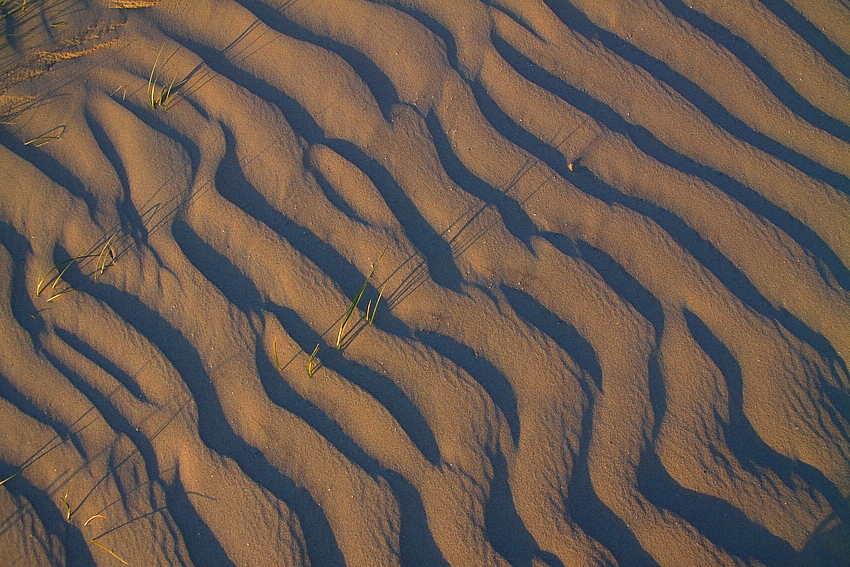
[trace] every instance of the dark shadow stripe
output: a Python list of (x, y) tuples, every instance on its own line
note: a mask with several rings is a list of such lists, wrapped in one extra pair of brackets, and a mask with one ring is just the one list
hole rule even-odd
[(508, 302), (517, 314), (521, 317), (532, 327), (538, 329), (553, 340), (580, 368), (593, 382), (598, 390), (603, 391), (603, 374), (595, 350), (588, 340), (583, 337), (574, 326), (562, 320), (530, 295), (502, 284), (501, 289)]
[(431, 530), (428, 525), (425, 507), (420, 494), (412, 484), (403, 476), (395, 471), (385, 470), (384, 477), (393, 490), (400, 508), (401, 520), (400, 549), (401, 553), (400, 562), (403, 567), (419, 567), (423, 566), (444, 567), (449, 567), (449, 563), (445, 559), (440, 549), (434, 540)]
[[(173, 233), (178, 244), (190, 262), (233, 304), (245, 313), (255, 312), (265, 309), (275, 314), (285, 329), (307, 353), (317, 344), (324, 344), (322, 337), (305, 323), (297, 313), (290, 309), (276, 306), (263, 299), (252, 281), (237, 268), (224, 256), (204, 241), (187, 225), (181, 221), (173, 223)], [(393, 381), (363, 366), (348, 360), (335, 348), (324, 348), (321, 353), (322, 365), (333, 369), (368, 392), (390, 412), (426, 458), (434, 464), (440, 463), (440, 452), (435, 438), (426, 420), (413, 403)]]
[[(369, 394), (389, 412), (424, 457), (432, 464), (436, 466), (442, 462), (439, 447), (429, 424), (418, 408), (393, 380), (367, 367), (346, 359), (341, 351), (336, 350), (331, 344), (320, 351), (321, 365), (333, 370)], [(296, 312), (290, 309), (269, 304), (263, 307), (275, 315), (285, 330), (302, 348), (305, 352), (310, 352), (316, 344), (326, 345), (321, 336), (304, 322)]]
[(489, 455), (493, 470), (493, 478), (490, 489), (490, 495), (485, 505), (484, 511), (487, 540), (492, 543), (494, 549), (514, 567), (526, 567), (539, 566), (541, 563), (550, 567), (564, 567), (563, 563), (554, 555), (541, 550), (536, 541), (525, 525), (515, 506), (508, 477), (508, 467), (504, 456), (500, 451)]
[(615, 54), (647, 71), (655, 78), (669, 85), (695, 106), (717, 126), (769, 155), (786, 162), (810, 176), (845, 192), (850, 192), (850, 179), (832, 170), (812, 159), (755, 130), (730, 112), (695, 82), (671, 68), (667, 63), (654, 57), (616, 35), (596, 25), (583, 13), (566, 2), (558, 3), (559, 15), (564, 22), (569, 21), (569, 27), (585, 36), (601, 43)]
[(211, 529), (200, 516), (190, 500), (190, 494), (195, 498), (211, 498), (201, 494), (188, 493), (185, 488), (178, 474), (174, 483), (166, 487), (164, 491), (169, 503), (169, 507), (172, 511), (171, 516), (181, 535), (192, 565), (197, 566), (203, 565), (227, 567), (236, 567), (233, 563)]
[(520, 424), (516, 397), (512, 386), (506, 376), (488, 360), (484, 357), (478, 355), (472, 348), (448, 336), (432, 332), (417, 333), (416, 338), (422, 343), (435, 351), (441, 356), (451, 361), (466, 372), (484, 389), (498, 409), (502, 412), (509, 427), (514, 443), (519, 443), (520, 435)]
[(365, 173), (375, 185), (398, 220), (406, 236), (422, 254), (426, 260), (429, 275), (434, 282), (443, 287), (459, 293), (463, 278), (454, 260), (451, 247), (429, 223), (422, 215), (416, 205), (397, 183), (390, 172), (377, 161), (369, 156), (357, 146), (346, 140), (329, 140), (326, 144)]
[[(53, 430), (60, 439), (65, 440), (72, 438), (72, 429), (60, 421), (56, 420), (50, 413), (43, 411), (32, 403), (32, 401), (25, 396), (0, 372), (0, 397), (16, 408), (16, 410), (26, 415), (33, 420)], [(0, 474), (0, 480), (9, 476)], [(82, 454), (81, 447), (74, 447)], [(48, 445), (53, 446), (55, 442)], [(75, 436), (73, 437), (76, 442)]]
[[(51, 541), (47, 538), (55, 537), (60, 543), (64, 556), (60, 553), (45, 553), (57, 560), (64, 559), (63, 565), (96, 565), (88, 541), (77, 526), (67, 521), (54, 500), (54, 495), (49, 494), (30, 483), (24, 476), (18, 476), (3, 485), (3, 489), (8, 491), (12, 497), (28, 500), (46, 534), (45, 542)], [(0, 477), (4, 478), (12, 474), (16, 470), (0, 465)]]
[[(257, 349), (256, 359), (260, 380), (267, 395), (273, 403), (297, 416), (322, 436), (343, 455), (373, 477), (383, 477), (389, 481), (402, 513), (401, 524), (402, 555), (408, 565), (440, 564), (430, 561), (437, 556), (442, 557), (424, 520), (425, 512), (419, 497), (400, 475), (393, 475), (368, 454), (331, 418), (292, 389), (270, 362), (267, 353)], [(176, 239), (189, 260), (223, 293), (228, 300), (245, 313), (267, 311), (272, 313), (303, 350), (308, 351), (316, 344), (323, 344), (322, 338), (315, 332), (291, 309), (274, 305), (263, 299), (253, 282), (217, 251), (199, 237), (187, 224), (175, 222), (173, 228)], [(424, 419), (394, 384), (390, 389), (375, 383), (373, 388), (367, 388), (390, 412), (417, 446), (432, 459), (440, 459), (433, 435)], [(320, 351), (321, 365), (336, 370), (348, 379), (353, 371), (361, 376), (360, 384), (371, 371), (346, 362), (335, 350), (327, 348)]]
[[(32, 257), (33, 251), (26, 237), (19, 233), (12, 225), (0, 220), (0, 245), (6, 248), (11, 258), (12, 264), (8, 277), (10, 292), (10, 306), (12, 314), (17, 322), (27, 333), (33, 344), (33, 348), (38, 353), (42, 347), (41, 336), (47, 328), (27, 290), (27, 282), (25, 267), (27, 260)], [(40, 277), (49, 270), (52, 266), (41, 266), (38, 272)]]
[[(163, 487), (158, 460), (152, 444), (153, 438), (149, 438), (131, 423), (112, 402), (109, 396), (105, 395), (66, 365), (55, 355), (49, 352), (44, 355), (70, 383), (78, 391), (91, 402), (111, 430), (129, 439), (133, 446), (133, 451), (119, 455), (112, 449), (106, 473), (92, 486), (88, 487), (88, 493), (77, 495), (77, 505), (81, 506), (91, 496), (99, 490), (108, 490), (110, 486), (114, 487), (131, 518), (158, 512), (157, 500), (155, 486)], [(141, 458), (146, 482), (139, 481), (136, 486), (124, 487), (117, 469), (133, 466), (127, 463), (134, 461), (137, 455)], [(82, 344), (86, 350), (93, 350), (76, 336), (57, 326), (55, 331), (58, 338), (72, 348)], [(141, 510), (134, 510), (127, 504), (138, 486), (145, 486), (144, 495), (146, 506)], [(164, 490), (166, 497), (166, 508), (172, 513), (174, 503), (169, 497), (170, 491)], [(137, 473), (133, 472), (132, 477), (137, 479)]]
[(470, 87), (479, 109), (490, 125), (506, 139), (522, 149), (563, 177), (567, 177), (569, 170), (566, 158), (557, 148), (533, 135), (507, 115), (487, 91), (486, 86), (479, 81), (471, 82)]
[[(766, 218), (795, 240), (801, 247), (810, 251), (821, 261), (844, 289), (850, 289), (850, 272), (820, 237), (810, 228), (754, 191), (724, 174), (700, 164), (664, 145), (644, 128), (627, 123), (609, 107), (554, 76), (532, 62), (502, 39), (495, 37), (494, 44), (506, 60), (522, 75), (591, 116), (605, 126), (630, 138), (641, 151), (666, 165), (702, 179), (720, 189), (730, 197), (742, 203), (755, 213)], [(581, 184), (583, 180), (593, 179), (596, 186), (605, 185), (585, 168), (579, 168), (567, 178), (575, 184)], [(672, 217), (672, 213), (652, 204), (653, 208)], [(628, 196), (632, 204), (640, 200)], [(582, 189), (587, 191), (586, 185)]]
[[(26, 146), (0, 129), (0, 141), (8, 150), (37, 169), (55, 185), (66, 190), (72, 195), (85, 203), (91, 218), (96, 218), (96, 211), (97, 199), (86, 187), (82, 180), (75, 175), (60, 162), (34, 145)], [(35, 190), (30, 187), (15, 187), (14, 190), (25, 192)]]
[(147, 404), (151, 404), (142, 390), (135, 377), (126, 373), (113, 362), (75, 334), (60, 327), (56, 327), (55, 331), (58, 337), (72, 348), (103, 370), (104, 372), (112, 377), (137, 399)]
[(816, 50), (838, 71), (846, 77), (850, 79), (850, 54), (846, 53), (836, 45), (818, 28), (783, 0), (761, 0), (761, 2), (805, 41)]
[(210, 69), (259, 97), (278, 106), (296, 133), (304, 138), (308, 143), (326, 145), (363, 172), (371, 180), (398, 221), (405, 235), (426, 259), (430, 277), (439, 285), (458, 292), (463, 279), (453, 259), (450, 246), (425, 219), (415, 204), (398, 184), (390, 172), (356, 145), (346, 140), (326, 138), (324, 133), (310, 114), (295, 100), (268, 83), (234, 66), (221, 53), (201, 44), (186, 40), (186, 45), (205, 60)]
[(758, 289), (740, 269), (720, 252), (711, 242), (705, 239), (678, 216), (663, 208), (642, 199), (625, 195), (605, 183), (586, 168), (578, 168), (570, 179), (574, 185), (586, 193), (607, 203), (619, 203), (654, 221), (703, 266), (709, 270), (726, 288), (744, 303), (762, 315), (778, 322), (799, 339), (809, 345), (828, 361), (842, 362), (837, 352), (827, 340), (785, 309), (776, 308)]
[[(235, 135), (226, 124), (220, 123), (226, 142), (225, 152), (216, 170), (215, 185), (220, 194), (250, 217), (264, 224), (276, 234), (282, 237), (295, 249), (332, 279), (351, 300), (356, 296), (366, 277), (332, 246), (273, 207), (259, 191), (247, 179), (237, 156)], [(246, 312), (256, 310), (264, 300), (252, 281), (243, 282), (235, 289), (230, 290), (232, 278), (239, 276), (245, 279), (244, 275), (223, 256), (195, 237), (193, 246), (197, 248), (198, 266), (205, 266), (202, 258), (207, 257), (213, 269), (206, 268), (205, 276), (225, 294), (229, 301)], [(411, 334), (406, 325), (387, 310), (383, 310), (376, 323), (384, 330), (399, 336), (407, 337)], [(363, 297), (362, 302), (378, 297), (378, 292), (370, 282)]]
[(470, 172), (454, 152), (448, 139), (436, 114), (432, 113), (425, 120), (442, 166), (453, 182), (466, 192), (497, 209), (504, 225), (510, 233), (523, 243), (528, 251), (531, 251), (530, 240), (532, 235), (537, 233), (536, 227), (519, 203), (507, 195), (506, 192), (493, 187)]
[[(226, 142), (225, 153), (216, 170), (215, 177), (215, 187), (220, 194), (250, 217), (264, 224), (335, 281), (348, 297), (354, 298), (366, 277), (332, 246), (318, 237), (311, 231), (300, 225), (272, 206), (265, 197), (247, 178), (237, 156), (237, 139), (226, 123), (220, 123)], [(261, 302), (260, 294), (252, 282), (248, 281), (228, 295), (228, 299), (244, 311), (252, 310)], [(221, 259), (215, 262), (210, 254), (211, 248), (207, 244), (202, 256), (209, 256), (209, 262), (199, 261), (197, 265), (202, 266), (208, 264), (227, 270), (230, 276), (239, 270), (217, 252)], [(227, 286), (228, 276), (204, 273), (206, 277), (224, 292)], [(248, 293), (253, 305), (249, 305), (230, 296), (238, 297), (240, 293)]]
[(600, 498), (590, 476), (589, 461), (589, 447), (593, 434), (593, 416), (592, 407), (584, 411), (582, 418), (582, 429), (578, 455), (574, 460), (572, 473), (568, 481), (566, 505), (570, 518), (589, 536), (606, 548), (614, 557), (618, 565), (633, 567), (660, 567), (653, 557), (644, 549), (627, 523), (613, 512)]
[(379, 66), (366, 55), (354, 47), (342, 43), (327, 36), (319, 35), (289, 19), (282, 11), (257, 0), (237, 0), (243, 7), (253, 13), (265, 24), (278, 33), (306, 42), (334, 53), (344, 60), (366, 84), (376, 101), (386, 121), (391, 121), (391, 108), (400, 102), (397, 90), (390, 79)]
[(132, 200), (129, 178), (120, 155), (110, 138), (91, 111), (84, 112), (84, 117), (95, 141), (103, 154), (110, 163), (119, 180), (121, 193), (121, 197), (116, 200), (115, 206), (118, 213), (122, 229), (124, 233), (131, 236), (136, 242), (147, 242), (148, 232), (143, 221)]
[(797, 477), (802, 478), (804, 482), (826, 497), (836, 514), (846, 523), (850, 522), (850, 506), (841, 495), (838, 489), (817, 469), (800, 461), (790, 459), (774, 450), (764, 442), (755, 430), (744, 411), (743, 391), (744, 387), (742, 372), (738, 362), (729, 350), (696, 315), (685, 309), (684, 314), (687, 325), (693, 337), (702, 350), (706, 353), (724, 377), (728, 394), (729, 423), (725, 425), (727, 444), (739, 460), (743, 468), (757, 477), (761, 477), (761, 468), (769, 470), (776, 474), (785, 485), (799, 490)]
[[(784, 77), (751, 44), (700, 12), (689, 7), (679, 0), (661, 0), (670, 12), (687, 22), (730, 51), (760, 79), (776, 97), (794, 113), (815, 127), (825, 131), (850, 144), (850, 126), (832, 117), (813, 105), (793, 88)], [(840, 189), (848, 193), (847, 182)]]
[(657, 437), (667, 409), (666, 387), (658, 358), (658, 351), (663, 333), (665, 316), (660, 301), (608, 254), (583, 241), (574, 243), (564, 235), (553, 233), (543, 233), (543, 237), (565, 255), (579, 257), (590, 265), (619, 297), (631, 305), (654, 327), (655, 343), (648, 361), (647, 375), (650, 401), (653, 409), (653, 438)]
[[(256, 358), (260, 379), (266, 393), (272, 402), (297, 416), (331, 443), (342, 455), (374, 478), (384, 478), (390, 486), (400, 510), (400, 541), (401, 565), (409, 567), (424, 565), (447, 566), (427, 524), (425, 509), (418, 491), (399, 473), (385, 468), (374, 458), (363, 450), (334, 420), (291, 388), (269, 361), (268, 354), (258, 350)], [(307, 343), (301, 345), (303, 350), (316, 336), (311, 336), (306, 324), (293, 312), (287, 308), (270, 305), (265, 305), (281, 321), (298, 321), (298, 328), (294, 330), (296, 336)], [(287, 332), (294, 331), (291, 327)]]
[(235, 433), (226, 418), (201, 356), (182, 333), (134, 295), (98, 282), (92, 282), (76, 271), (67, 278), (73, 287), (89, 293), (105, 303), (119, 316), (159, 349), (177, 371), (188, 388), (197, 407), (198, 431), (202, 442), (212, 450), (234, 461), (247, 477), (282, 501), (297, 514), (301, 523), (308, 554), (312, 563), (341, 567), (344, 563), (343, 557), (324, 513), (308, 491), (299, 487), (289, 478), (276, 469), (259, 450), (251, 446)]
[(782, 567), (796, 565), (794, 548), (784, 540), (750, 519), (739, 509), (719, 498), (684, 488), (671, 477), (653, 450), (649, 448), (642, 456), (637, 473), (637, 481), (640, 492), (656, 505), (671, 512), (686, 521), (707, 539), (732, 556), (750, 563), (757, 561), (768, 567)]
[(310, 161), (309, 156), (305, 156), (304, 165), (305, 169), (311, 173), (325, 196), (331, 204), (344, 214), (351, 220), (364, 225), (370, 225), (368, 221), (360, 216), (328, 180), (320, 170)]
[(456, 41), (452, 33), (439, 21), (430, 15), (417, 9), (399, 4), (394, 4), (393, 8), (410, 16), (442, 40), (448, 61), (451, 67), (458, 71), (461, 76), (465, 76), (459, 69), (457, 54), (457, 46)]

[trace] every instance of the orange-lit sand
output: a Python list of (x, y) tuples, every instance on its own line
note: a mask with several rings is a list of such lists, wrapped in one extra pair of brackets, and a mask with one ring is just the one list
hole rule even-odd
[[(613, 0), (288, 0), (29, 0), (27, 9), (6, 16), (0, 56), (0, 480), (0, 540), (1, 565), (276, 566), (803, 566), (850, 565), (850, 11), (842, 0), (645, 1)], [(340, 321), (374, 266), (374, 272), (337, 345)], [(373, 326), (364, 320), (381, 293)]]

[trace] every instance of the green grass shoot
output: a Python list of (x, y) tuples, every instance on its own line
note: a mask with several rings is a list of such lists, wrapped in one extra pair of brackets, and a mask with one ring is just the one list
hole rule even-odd
[(156, 58), (150, 74), (147, 90), (149, 107), (153, 110), (159, 106), (167, 111), (179, 86), (175, 87), (176, 78), (172, 78), (171, 82), (167, 85), (160, 86), (159, 83), (166, 67), (174, 55), (179, 51), (182, 46), (178, 46), (166, 59), (160, 68), (159, 62), (164, 46), (164, 44), (160, 49)]
[(67, 491), (64, 496), (60, 497), (60, 499), (64, 505), (66, 509), (66, 521), (70, 521), (72, 514), (72, 509), (70, 504), (68, 501), (68, 496)]
[(372, 269), (363, 284), (358, 293), (352, 301), (343, 317), (339, 328), (336, 346), (337, 350), (341, 350), (342, 341), (345, 327), (349, 319), (356, 308), (366, 289), (370, 280), (376, 269), (378, 264), (386, 251), (388, 247), (387, 246), (372, 266)]
[(375, 302), (374, 308), (371, 308), (372, 304), (371, 300), (367, 303), (367, 307), (365, 315), (365, 319), (368, 325), (372, 325), (374, 321), (381, 298), (382, 298), (384, 286), (383, 285)]
[[(51, 290), (55, 289), (56, 285), (60, 282), (64, 274), (73, 263), (83, 259), (95, 257), (97, 255), (91, 254), (79, 256), (57, 263), (40, 278), (36, 287), (36, 297), (40, 296), (42, 292), (46, 289), (48, 283), (52, 281)], [(47, 300), (49, 301), (60, 294), (57, 294)], [(57, 276), (52, 276), (53, 272), (57, 272)]]
[(105, 244), (98, 257), (94, 279), (96, 281), (105, 271), (105, 270), (115, 262), (115, 254), (112, 245), (113, 242), (118, 235), (116, 231)]
[(319, 366), (316, 365), (316, 356), (320, 348), (320, 344), (317, 344), (315, 348), (311, 354), (308, 359), (307, 366), (307, 370), (308, 376), (312, 377)]

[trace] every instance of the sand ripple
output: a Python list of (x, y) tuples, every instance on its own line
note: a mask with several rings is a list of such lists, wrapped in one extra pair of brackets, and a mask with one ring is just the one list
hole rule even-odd
[[(131, 2), (36, 0), (19, 12), (0, 6), (7, 35), (0, 45), (0, 329), (0, 480), (0, 553), (6, 565), (312, 565), (316, 566), (837, 565), (850, 556), (850, 222), (850, 40), (843, 25), (850, 13), (841, 2), (624, 1), (250, 0)], [(373, 268), (360, 301), (340, 335), (341, 319)]]

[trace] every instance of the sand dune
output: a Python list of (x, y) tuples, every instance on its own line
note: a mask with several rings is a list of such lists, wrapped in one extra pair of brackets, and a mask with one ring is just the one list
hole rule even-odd
[(0, 172), (0, 425), (0, 562), (4, 565), (623, 566), (850, 565), (850, 65), (849, 8), (838, 0), (693, 1), (367, 0), (0, 0)]

